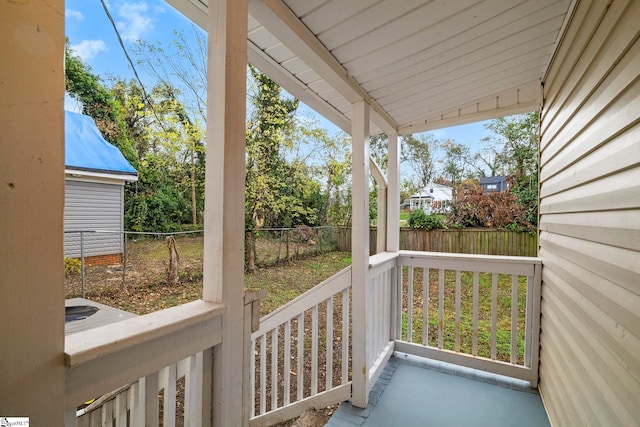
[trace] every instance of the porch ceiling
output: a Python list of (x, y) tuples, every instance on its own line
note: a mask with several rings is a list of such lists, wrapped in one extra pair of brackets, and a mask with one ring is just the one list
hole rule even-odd
[[(540, 106), (540, 83), (573, 6), (573, 0), (348, 0), (249, 0), (248, 43), (248, 61), (267, 74), (288, 91), (344, 130), (350, 132), (351, 103), (365, 98), (372, 107), (372, 133), (395, 130), (405, 134), (471, 122), (530, 110)], [(201, 27), (206, 27), (207, 0), (167, 0)]]

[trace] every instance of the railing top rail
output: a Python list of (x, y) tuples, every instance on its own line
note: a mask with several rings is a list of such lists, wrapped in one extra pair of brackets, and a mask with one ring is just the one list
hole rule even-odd
[(256, 338), (266, 331), (272, 329), (281, 323), (310, 308), (349, 286), (351, 282), (351, 265), (342, 270), (291, 301), (260, 319), (260, 329), (253, 334), (251, 338)]
[(226, 312), (226, 305), (199, 300), (164, 310), (106, 325), (70, 335), (65, 338), (65, 366), (73, 367), (109, 354), (113, 354), (186, 328), (203, 323)]
[(369, 257), (369, 268), (371, 269), (376, 267), (389, 261), (394, 260), (399, 257), (399, 253), (395, 252), (381, 252)]
[(400, 251), (398, 259), (398, 265), (411, 265), (417, 267), (422, 267), (451, 269), (463, 271), (473, 271), (502, 274), (513, 274), (530, 276), (534, 276), (534, 268), (542, 263), (541, 259), (537, 257), (523, 257), (469, 254), (461, 254), (434, 252), (406, 251)]

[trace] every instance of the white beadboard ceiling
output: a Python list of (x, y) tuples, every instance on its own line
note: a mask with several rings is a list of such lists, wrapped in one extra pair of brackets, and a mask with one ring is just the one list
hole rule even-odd
[[(344, 130), (350, 132), (351, 103), (364, 99), (372, 106), (372, 133), (396, 130), (403, 135), (533, 110), (540, 106), (541, 83), (565, 24), (571, 14), (574, 0), (249, 0), (248, 39), (248, 61), (271, 77), (289, 92)], [(207, 0), (167, 0), (202, 28), (206, 26)]]

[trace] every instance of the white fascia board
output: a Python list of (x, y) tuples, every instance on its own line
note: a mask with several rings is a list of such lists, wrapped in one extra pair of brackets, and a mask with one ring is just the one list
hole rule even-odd
[(81, 181), (107, 182), (124, 184), (125, 181), (134, 182), (138, 180), (138, 177), (133, 175), (112, 173), (87, 171), (70, 169), (65, 169), (65, 179)]

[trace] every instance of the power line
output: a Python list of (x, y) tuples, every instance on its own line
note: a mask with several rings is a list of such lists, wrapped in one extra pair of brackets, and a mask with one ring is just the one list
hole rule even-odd
[(164, 126), (158, 115), (150, 98), (147, 93), (146, 89), (139, 76), (135, 66), (127, 51), (116, 25), (114, 20), (108, 9), (106, 4), (104, 0), (100, 0), (104, 10), (113, 28), (119, 43), (123, 51), (126, 58), (127, 59), (140, 86), (144, 96), (147, 104), (151, 109), (153, 114), (163, 131), (168, 132), (168, 131)]

